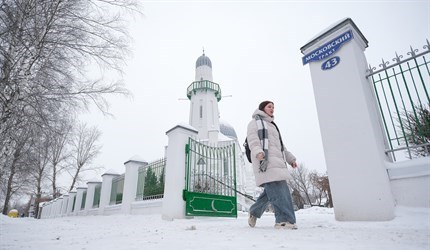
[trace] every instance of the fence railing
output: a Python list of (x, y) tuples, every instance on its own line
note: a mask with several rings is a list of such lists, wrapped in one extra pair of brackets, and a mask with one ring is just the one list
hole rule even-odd
[(136, 196), (136, 200), (143, 200), (156, 199), (163, 198), (164, 192), (164, 184), (165, 174), (166, 158), (163, 158), (152, 162), (145, 166), (141, 166), (138, 171), (138, 180)]
[(429, 96), (430, 86), (430, 71), (429, 67), (430, 61), (429, 55), (430, 51), (430, 44), (427, 39), (427, 44), (423, 46), (424, 52), (412, 48), (407, 52), (408, 58), (404, 58), (396, 53), (396, 57), (392, 59), (393, 65), (383, 59), (378, 70), (370, 65), (367, 76), (372, 82), (384, 128), (387, 140), (387, 147), (386, 152), (392, 161), (397, 161), (430, 155), (430, 100)]
[(207, 80), (204, 80), (200, 81), (196, 81), (191, 83), (187, 89), (187, 97), (190, 99), (192, 95), (193, 91), (195, 93), (196, 90), (211, 90), (215, 91), (215, 95), (218, 101), (220, 101), (222, 97), (221, 94), (221, 89), (218, 84)]

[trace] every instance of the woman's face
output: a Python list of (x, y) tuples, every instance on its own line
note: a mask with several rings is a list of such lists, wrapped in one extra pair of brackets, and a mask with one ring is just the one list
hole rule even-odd
[(274, 104), (272, 103), (268, 103), (264, 108), (264, 112), (270, 116), (272, 117), (274, 112)]

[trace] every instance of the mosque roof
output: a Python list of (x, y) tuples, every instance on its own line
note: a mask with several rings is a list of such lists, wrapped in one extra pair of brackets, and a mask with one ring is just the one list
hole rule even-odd
[(196, 62), (196, 68), (200, 67), (201, 66), (206, 65), (210, 67), (211, 68), (212, 68), (212, 64), (210, 59), (203, 53), (203, 55), (198, 58)]

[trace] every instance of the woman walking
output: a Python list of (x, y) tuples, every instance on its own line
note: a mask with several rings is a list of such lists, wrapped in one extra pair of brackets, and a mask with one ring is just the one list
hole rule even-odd
[(263, 101), (252, 115), (252, 119), (249, 123), (247, 129), (247, 137), (248, 143), (251, 153), (252, 164), (255, 177), (256, 185), (265, 188), (257, 200), (250, 208), (250, 212), (248, 222), (250, 227), (255, 227), (257, 218), (261, 217), (269, 203), (272, 205), (275, 215), (275, 228), (297, 229), (295, 215), (290, 191), (286, 180), (290, 177), (287, 167), (287, 163), (296, 169), (297, 165), (295, 156), (285, 148), (278, 128), (274, 121), (274, 103), (270, 101)]

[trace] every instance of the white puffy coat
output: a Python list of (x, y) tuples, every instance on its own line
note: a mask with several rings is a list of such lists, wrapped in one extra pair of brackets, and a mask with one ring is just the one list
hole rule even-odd
[[(252, 119), (249, 123), (247, 129), (247, 138), (249, 147), (251, 151), (251, 155), (253, 170), (255, 177), (256, 185), (259, 186), (266, 183), (275, 181), (286, 180), (291, 177), (287, 167), (287, 163), (291, 164), (292, 162), (296, 160), (295, 156), (285, 148), (285, 141), (284, 144), (284, 150), (282, 153), (279, 134), (274, 124), (270, 123), (275, 119), (262, 111), (258, 109), (252, 114)], [(260, 115), (267, 125), (269, 146), (268, 147), (268, 155), (269, 153), (267, 170), (264, 172), (259, 171), (259, 161), (256, 157), (260, 152), (264, 153), (257, 131), (258, 130), (256, 120), (254, 119), (256, 115)]]

